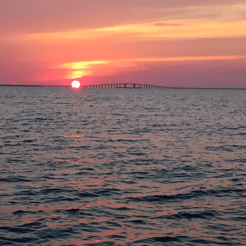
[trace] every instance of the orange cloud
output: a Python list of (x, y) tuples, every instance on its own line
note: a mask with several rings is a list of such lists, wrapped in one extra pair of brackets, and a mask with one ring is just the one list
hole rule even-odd
[(233, 60), (246, 59), (246, 56), (193, 56), (189, 57), (164, 57), (142, 58), (138, 58), (118, 59), (103, 61), (90, 61), (74, 62), (63, 64), (57, 67), (57, 69), (67, 69), (68, 71), (67, 79), (71, 79), (80, 78), (84, 76), (93, 75), (99, 76), (110, 75), (114, 73), (118, 72), (122, 70), (134, 68), (134, 69), (138, 69), (137, 63), (149, 62), (147, 63), (154, 62), (175, 62), (198, 61), (205, 61), (228, 60)]
[(40, 33), (34, 33), (22, 35), (18, 40), (49, 42), (72, 42), (82, 40), (88, 40), (105, 39), (116, 40), (124, 42), (128, 40), (145, 39), (149, 40), (172, 39), (185, 39), (206, 38), (235, 37), (246, 36), (246, 20), (231, 22), (209, 21), (181, 20), (183, 21), (170, 21), (168, 25), (156, 25), (156, 22), (147, 23), (141, 24), (121, 25), (102, 28), (94, 29), (85, 29), (62, 32)]

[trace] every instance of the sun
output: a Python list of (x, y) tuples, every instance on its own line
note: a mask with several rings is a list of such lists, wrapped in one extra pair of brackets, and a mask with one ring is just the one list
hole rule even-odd
[(78, 81), (73, 81), (71, 84), (72, 88), (80, 88), (80, 82)]

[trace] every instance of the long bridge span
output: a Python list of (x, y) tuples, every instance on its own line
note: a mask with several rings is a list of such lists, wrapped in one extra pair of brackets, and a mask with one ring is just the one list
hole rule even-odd
[(156, 85), (145, 84), (127, 83), (113, 83), (111, 84), (100, 84), (88, 85), (84, 85), (83, 88), (126, 88), (143, 89), (143, 88), (147, 89), (151, 88), (152, 89), (165, 89), (169, 87)]

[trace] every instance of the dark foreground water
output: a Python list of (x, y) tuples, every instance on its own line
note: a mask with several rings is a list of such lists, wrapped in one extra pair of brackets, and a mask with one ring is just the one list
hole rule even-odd
[(234, 90), (197, 90), (101, 89), (73, 90), (68, 88), (0, 87), (0, 245), (167, 245), (246, 245), (246, 91)]

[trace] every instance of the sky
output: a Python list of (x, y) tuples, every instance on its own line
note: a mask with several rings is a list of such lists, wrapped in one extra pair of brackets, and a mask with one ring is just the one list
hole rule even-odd
[(119, 1), (111, 0), (0, 0), (0, 85), (50, 85), (69, 86), (73, 80), (78, 80), (83, 85), (105, 83), (136, 83), (153, 84), (172, 87), (225, 88), (246, 88), (246, 2), (239, 0), (174, 0), (125, 0)]

